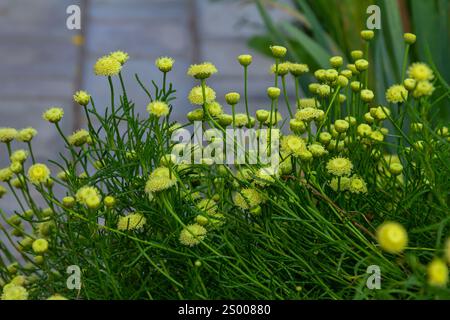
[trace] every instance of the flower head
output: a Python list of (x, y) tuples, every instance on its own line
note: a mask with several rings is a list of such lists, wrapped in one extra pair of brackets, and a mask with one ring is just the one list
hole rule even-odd
[(152, 193), (162, 191), (170, 188), (176, 184), (177, 179), (173, 172), (171, 172), (169, 168), (163, 167), (159, 167), (154, 170), (150, 175), (145, 187), (145, 192), (149, 194)]
[(30, 142), (37, 133), (37, 132), (34, 128), (30, 127), (26, 128), (25, 128), (19, 131), (17, 137), (16, 137), (18, 141), (26, 142)]
[(121, 70), (122, 66), (121, 62), (111, 56), (103, 56), (97, 60), (94, 66), (94, 71), (95, 75), (104, 76), (114, 76), (118, 74)]
[(77, 191), (75, 196), (77, 201), (83, 204), (87, 205), (89, 198), (90, 200), (92, 203), (92, 199), (102, 199), (99, 191), (97, 188), (89, 186), (85, 186), (83, 187), (82, 187)]
[(434, 77), (432, 69), (425, 64), (426, 63), (417, 62), (410, 65), (407, 71), (408, 76), (418, 81), (432, 80)]
[(252, 60), (252, 56), (248, 54), (242, 54), (244, 55), (239, 55), (237, 59), (240, 64), (245, 67), (251, 64)]
[(0, 181), (5, 182), (7, 182), (11, 180), (13, 176), (13, 171), (8, 167), (9, 168), (4, 168), (0, 169)]
[(296, 63), (290, 63), (289, 66), (289, 71), (293, 76), (297, 77), (310, 71), (308, 65), (304, 64)]
[(68, 300), (67, 298), (59, 294), (56, 294), (52, 295), (48, 298), (46, 299), (49, 300)]
[(206, 104), (206, 108), (209, 113), (212, 117), (216, 117), (222, 114), (223, 113), (223, 109), (221, 104), (216, 101), (212, 101), (212, 102)]
[(348, 190), (353, 193), (359, 194), (360, 193), (364, 194), (367, 193), (367, 186), (365, 182), (361, 177), (355, 175), (350, 178), (348, 186)]
[(208, 62), (203, 62), (205, 63), (198, 64), (194, 64), (189, 67), (187, 74), (197, 79), (205, 79), (216, 73), (217, 73), (217, 69), (212, 63)]
[(38, 184), (47, 182), (47, 181), (50, 177), (50, 171), (47, 166), (43, 164), (38, 163), (31, 166), (28, 171), (28, 177), (30, 181), (34, 184)]
[(50, 108), (43, 113), (43, 119), (52, 123), (56, 123), (60, 121), (62, 118), (64, 114), (64, 110), (61, 108), (57, 107), (54, 107)]
[(184, 245), (192, 247), (200, 243), (206, 236), (207, 230), (202, 226), (196, 223), (196, 224), (187, 225), (181, 232), (180, 234), (179, 241)]
[(167, 116), (169, 113), (169, 107), (166, 102), (156, 100), (148, 104), (147, 109), (147, 110), (149, 113), (154, 115), (159, 118), (160, 117)]
[(333, 175), (338, 176), (350, 175), (351, 172), (353, 168), (353, 165), (351, 161), (347, 158), (340, 157), (336, 157), (330, 160), (329, 160), (326, 166), (328, 172)]
[(242, 209), (247, 210), (248, 210), (257, 206), (263, 202), (263, 199), (260, 193), (256, 189), (250, 188), (245, 188), (247, 189), (242, 189), (241, 191), (234, 194), (233, 200), (234, 204)]
[(416, 86), (412, 94), (414, 98), (418, 98), (424, 96), (431, 96), (435, 89), (433, 85), (430, 81), (424, 80), (426, 81), (419, 81)]
[(188, 96), (188, 98), (191, 103), (191, 104), (198, 105), (203, 105), (204, 102), (209, 103), (213, 102), (216, 98), (216, 94), (214, 90), (208, 86), (205, 86), (205, 101), (203, 98), (202, 87), (200, 86), (194, 86), (196, 87), (192, 88)]
[(286, 55), (287, 49), (285, 47), (277, 45), (273, 46), (270, 46), (270, 51), (271, 49), (272, 55), (276, 58), (282, 58)]
[(156, 59), (155, 64), (158, 69), (162, 72), (168, 72), (172, 70), (175, 60), (173, 58), (169, 57), (160, 57)]
[(272, 74), (276, 74), (275, 73), (280, 76), (284, 76), (289, 73), (289, 71), (290, 63), (288, 62), (282, 62), (284, 63), (274, 64), (270, 67), (270, 71)]
[(28, 152), (26, 150), (20, 149), (18, 150), (17, 150), (12, 153), (10, 158), (11, 162), (17, 162), (22, 163), (26, 160), (28, 156)]
[(406, 101), (406, 100), (408, 96), (408, 92), (404, 86), (402, 85), (396, 84), (387, 89), (386, 94), (386, 99), (388, 102), (395, 103), (400, 103)]
[(12, 128), (0, 128), (0, 142), (7, 143), (11, 142), (13, 140), (17, 137), (18, 133), (16, 129)]
[(124, 63), (127, 62), (129, 58), (129, 56), (126, 52), (120, 51), (117, 51), (110, 53), (109, 57), (114, 59), (120, 63), (120, 65), (126, 64)]
[(48, 241), (42, 238), (38, 239), (36, 239), (32, 244), (32, 248), (33, 250), (36, 254), (40, 254), (45, 253), (48, 249), (48, 245), (49, 247)]
[(301, 152), (306, 150), (306, 144), (304, 140), (300, 137), (296, 135), (286, 135), (288, 136), (283, 136), (280, 142), (280, 146), (282, 151), (288, 154), (293, 154), (298, 156)]
[(448, 281), (448, 275), (449, 271), (445, 261), (441, 260), (443, 259), (436, 258), (427, 266), (428, 283), (433, 286), (438, 286), (443, 287), (447, 285)]
[(3, 292), (1, 296), (1, 300), (27, 300), (28, 298), (28, 293), (26, 289), (22, 286), (12, 284), (8, 284), (3, 287)]
[(319, 119), (324, 116), (324, 114), (323, 110), (318, 109), (310, 107), (306, 107), (306, 108), (301, 109), (295, 114), (295, 118), (302, 121), (309, 122)]
[(133, 230), (140, 229), (145, 225), (146, 221), (146, 219), (142, 214), (138, 213), (135, 213), (120, 217), (117, 225), (118, 230), (124, 231), (125, 230)]
[(70, 145), (79, 147), (83, 145), (88, 142), (88, 140), (90, 137), (90, 135), (88, 131), (84, 129), (80, 129), (68, 137), (68, 141)]
[(85, 91), (77, 91), (73, 96), (74, 101), (82, 106), (87, 106), (90, 100), (91, 96)]
[(403, 226), (396, 222), (386, 222), (379, 227), (378, 226), (377, 233), (377, 239), (379, 244), (381, 248), (387, 252), (395, 254), (399, 253), (403, 251), (407, 245), (408, 241), (408, 236), (406, 231)]
[(297, 106), (299, 109), (312, 108), (316, 108), (320, 107), (320, 102), (318, 101), (314, 98), (302, 98), (297, 101)]

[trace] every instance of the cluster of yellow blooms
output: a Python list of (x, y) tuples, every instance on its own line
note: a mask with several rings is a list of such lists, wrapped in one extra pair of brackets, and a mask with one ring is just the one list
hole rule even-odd
[[(278, 125), (284, 118), (278, 110), (278, 100), (283, 92), (277, 85), (278, 77), (283, 78), (290, 73), (295, 79), (309, 72), (309, 67), (304, 64), (282, 61), (288, 50), (281, 46), (270, 46), (276, 63), (269, 68), (275, 77), (275, 86), (267, 88), (267, 95), (271, 103), (271, 110), (258, 109), (253, 118), (247, 109), (245, 113), (235, 113), (241, 98), (238, 92), (228, 92), (224, 97), (232, 112), (228, 115), (217, 99), (217, 93), (205, 81), (219, 71), (210, 61), (191, 65), (186, 73), (201, 83), (190, 90), (187, 98), (191, 104), (199, 107), (187, 113), (188, 122), (202, 121), (216, 128), (250, 128), (258, 126), (257, 137), (262, 140), (261, 129), (268, 128), (271, 137), (280, 138), (280, 171), (270, 166), (255, 166), (250, 169), (237, 166), (235, 171), (220, 167), (223, 175), (230, 175), (234, 182), (229, 203), (241, 213), (253, 218), (261, 215), (269, 199), (265, 189), (282, 179), (297, 175), (301, 180), (313, 178), (320, 169), (326, 177), (325, 184), (336, 193), (362, 197), (387, 181), (403, 183), (403, 164), (397, 155), (382, 155), (381, 146), (389, 132), (382, 122), (391, 118), (390, 108), (373, 104), (375, 96), (359, 76), (368, 72), (369, 64), (361, 50), (351, 51), (353, 62), (344, 67), (344, 59), (338, 55), (329, 59), (331, 69), (319, 69), (314, 72), (315, 82), (307, 86), (312, 97), (300, 97), (297, 91), (294, 113), (286, 101), (290, 114), (288, 120), (291, 133), (285, 135)], [(149, 173), (140, 187), (150, 201), (163, 198), (166, 192), (179, 192), (196, 213), (189, 223), (184, 223), (177, 240), (184, 246), (191, 247), (201, 244), (209, 233), (225, 224), (225, 216), (218, 203), (225, 200), (217, 193), (210, 195), (191, 192), (179, 177), (193, 167), (188, 163), (177, 164), (172, 154), (166, 153)], [(6, 144), (10, 153), (11, 165), (0, 170), (0, 181), (22, 190), (30, 183), (38, 190), (51, 189), (54, 182), (67, 182), (73, 173), (61, 171), (52, 179), (52, 173), (47, 165), (33, 161), (25, 173), (25, 164), (31, 152), (21, 149), (11, 151), (11, 142), (15, 140), (29, 144), (37, 132), (31, 127), (19, 131), (13, 128), (0, 128), (0, 142)], [(87, 171), (79, 175), (77, 188), (57, 202), (62, 209), (79, 215), (80, 211), (95, 212), (104, 209), (108, 212), (116, 212), (114, 224), (121, 233), (145, 231), (149, 224), (144, 211), (127, 210), (128, 214), (122, 215), (117, 208), (116, 195), (110, 195), (101, 187), (86, 182)], [(27, 222), (35, 215), (39, 218), (32, 235), (26, 235), (19, 215), (12, 216), (8, 221), (13, 228), (13, 235), (24, 238), (19, 242), (20, 249), (34, 253), (34, 263), (38, 265), (44, 263), (44, 256), (55, 247), (49, 236), (56, 227), (53, 219), (55, 211), (54, 207), (42, 210), (33, 207), (22, 214)], [(399, 104), (432, 95), (434, 73), (425, 63), (412, 63), (407, 70), (408, 78), (385, 91), (386, 102)], [(387, 221), (376, 229), (376, 238), (380, 248), (390, 254), (402, 254), (408, 247), (408, 233), (400, 223)], [(120, 75), (123, 66), (129, 58), (128, 53), (117, 51), (98, 59), (94, 66), (94, 74), (109, 77)], [(352, 158), (351, 149), (356, 143), (368, 152), (368, 157), (375, 159), (378, 173), (373, 182), (363, 178), (358, 163)], [(26, 286), (29, 279), (18, 274), (3, 286), (1, 299), (26, 300), (29, 295)], [(445, 286), (448, 281), (448, 268), (444, 259), (436, 258), (427, 265), (428, 283), (434, 286)], [(168, 118), (172, 107), (164, 97), (150, 101), (146, 108), (151, 118), (157, 122), (164, 117)], [(70, 150), (94, 145), (92, 132), (81, 128), (65, 139)], [(368, 112), (350, 110), (344, 118), (341, 107), (348, 98), (340, 91), (348, 86), (351, 98), (362, 102)], [(43, 113), (42, 118), (58, 127), (65, 111), (59, 107), (51, 107)], [(175, 60), (169, 57), (159, 57), (154, 64), (165, 75), (172, 70)], [(92, 100), (87, 91), (77, 91), (73, 96), (74, 101), (85, 109)], [(244, 53), (236, 59), (244, 69), (252, 64), (252, 56)], [(132, 150), (126, 152), (126, 160), (133, 161), (139, 158), (139, 154)], [(93, 163), (96, 170), (102, 170), (106, 164), (101, 158)], [(442, 127), (436, 133), (449, 140), (448, 128)], [(423, 123), (411, 123), (412, 130), (416, 132), (423, 130)], [(367, 41), (373, 38), (373, 31), (363, 31), (361, 35)], [(416, 41), (412, 34), (405, 34), (405, 41), (410, 44)], [(450, 264), (450, 238), (446, 245), (446, 257)], [(340, 111), (332, 117), (329, 110), (334, 105)], [(202, 165), (213, 164), (213, 159), (202, 158)], [(424, 143), (418, 140), (412, 147), (420, 150)], [(0, 199), (8, 190), (0, 184)], [(63, 300), (63, 296), (55, 294), (48, 299)], [(206, 135), (211, 134), (210, 140), (220, 139), (207, 130)], [(17, 272), (15, 265), (10, 265), (10, 274)], [(169, 128), (169, 132), (176, 130), (180, 125), (176, 124)], [(187, 147), (176, 145), (173, 149)], [(196, 173), (199, 181), (203, 175)]]

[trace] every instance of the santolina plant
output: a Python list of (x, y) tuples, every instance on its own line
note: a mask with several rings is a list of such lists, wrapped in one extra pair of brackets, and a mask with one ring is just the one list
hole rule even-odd
[[(316, 81), (308, 85), (309, 92), (300, 92), (301, 77), (310, 71), (307, 65), (283, 60), (287, 51), (283, 46), (270, 46), (274, 61), (271, 70), (274, 80), (267, 88), (267, 107), (250, 114), (247, 76), (252, 67), (252, 55), (244, 54), (236, 59), (243, 69), (243, 92), (215, 93), (208, 80), (220, 71), (210, 62), (192, 65), (186, 73), (198, 81), (187, 97), (194, 109), (188, 111), (185, 125), (170, 121), (176, 93), (168, 78), (174, 67), (174, 58), (160, 57), (154, 62), (163, 77), (160, 85), (152, 80), (152, 91), (135, 75), (136, 80), (148, 97), (148, 106), (136, 106), (128, 95), (122, 76), (129, 54), (118, 51), (100, 58), (94, 66), (94, 74), (107, 78), (110, 88), (110, 102), (101, 115), (93, 97), (87, 91), (77, 91), (73, 97), (86, 114), (87, 127), (65, 136), (59, 125), (65, 114), (61, 107), (51, 107), (42, 116), (59, 132), (68, 151), (49, 164), (36, 162), (31, 142), (37, 133), (34, 129), (0, 128), (0, 138), (11, 165), (0, 170), (0, 197), (10, 192), (19, 205), (14, 212), (0, 211), (3, 220), (1, 231), (9, 242), (0, 244), (0, 273), (1, 299), (370, 299), (407, 299), (450, 298), (448, 283), (448, 265), (450, 261), (449, 217), (450, 137), (447, 125), (436, 119), (436, 103), (449, 100), (449, 88), (436, 69), (422, 62), (408, 63), (408, 47), (414, 44), (415, 36), (406, 33), (402, 81), (378, 93), (368, 87), (368, 75), (372, 68), (366, 51), (353, 51), (351, 63), (345, 64), (342, 57), (330, 57), (330, 69), (312, 70)], [(67, 283), (67, 267), (80, 268), (81, 289), (73, 290)], [(374, 265), (381, 271), (381, 287), (368, 285)], [(231, 150), (241, 150), (240, 158), (228, 161), (216, 156)], [(360, 33), (368, 47), (375, 35), (367, 30)], [(287, 83), (294, 82), (295, 101), (288, 100)], [(385, 95), (386, 105), (373, 104), (375, 95)], [(435, 96), (435, 88), (444, 89), (445, 95)], [(276, 162), (262, 161), (262, 157), (277, 158)], [(253, 140), (253, 148), (245, 148)]]

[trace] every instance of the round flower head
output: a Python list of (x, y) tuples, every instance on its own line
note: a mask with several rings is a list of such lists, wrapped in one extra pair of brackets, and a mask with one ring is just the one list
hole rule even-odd
[(325, 84), (321, 84), (317, 89), (317, 94), (321, 97), (327, 97), (331, 94), (331, 90), (330, 86), (329, 86)]
[(7, 168), (0, 169), (0, 181), (5, 182), (7, 182), (11, 180), (14, 174), (12, 170), (9, 167)]
[(325, 147), (320, 144), (316, 143), (315, 143), (308, 146), (308, 149), (315, 158), (320, 157), (325, 155), (329, 153), (328, 152), (325, 148)]
[(340, 75), (344, 76), (345, 77), (349, 80), (351, 79), (352, 75), (352, 71), (348, 69), (343, 69), (345, 70), (340, 71)]
[(391, 163), (389, 166), (389, 170), (391, 174), (396, 175), (397, 175), (401, 174), (403, 170), (403, 166), (399, 163), (398, 163), (394, 162), (396, 163)]
[(333, 69), (328, 69), (325, 74), (325, 78), (328, 82), (332, 82), (336, 80), (338, 78), (339, 74), (337, 70)]
[(365, 102), (369, 102), (373, 100), (374, 99), (374, 95), (373, 91), (366, 89), (362, 89), (360, 95), (361, 93), (361, 100)]
[(307, 128), (305, 123), (303, 121), (295, 119), (291, 119), (289, 123), (290, 124), (290, 128), (293, 132), (302, 134), (302, 133), (306, 132)]
[(348, 186), (348, 190), (353, 193), (359, 194), (360, 193), (364, 194), (367, 193), (367, 187), (365, 182), (362, 178), (355, 175), (350, 178)]
[(50, 177), (50, 171), (47, 166), (43, 164), (38, 163), (31, 166), (28, 171), (28, 177), (30, 181), (34, 184), (38, 184), (47, 182), (47, 181)]
[(385, 251), (389, 253), (396, 254), (400, 253), (406, 248), (408, 241), (408, 236), (406, 231), (403, 226), (396, 222), (386, 222), (378, 228), (376, 233), (378, 242), (381, 248)]
[(94, 71), (95, 75), (104, 76), (114, 76), (118, 74), (121, 70), (122, 66), (121, 62), (111, 56), (103, 56), (97, 60), (94, 66)]
[(26, 150), (20, 149), (18, 150), (17, 150), (12, 153), (10, 158), (11, 162), (17, 162), (22, 163), (26, 160), (28, 156), (28, 152)]
[(187, 119), (192, 122), (195, 121), (199, 121), (203, 120), (204, 116), (204, 114), (203, 109), (199, 108), (189, 112), (187, 115)]
[(205, 87), (205, 101), (203, 98), (202, 88), (201, 86), (197, 86), (193, 88), (192, 88), (188, 96), (188, 98), (191, 104), (198, 105), (203, 105), (203, 103), (209, 103), (213, 102), (216, 98), (216, 94), (214, 90), (208, 86)]
[(84, 202), (87, 208), (92, 209), (96, 209), (100, 206), (101, 202), (101, 197), (97, 195), (93, 195), (86, 198)]
[(374, 32), (371, 30), (362, 30), (360, 34), (362, 39), (368, 41), (372, 40), (374, 36)]
[(297, 101), (297, 106), (299, 109), (310, 108), (315, 108), (320, 107), (320, 103), (314, 98), (302, 98)]
[(432, 69), (425, 64), (426, 63), (417, 62), (410, 65), (407, 71), (407, 73), (409, 77), (414, 79), (417, 81), (432, 80), (434, 77)]
[(262, 198), (260, 193), (255, 189), (251, 188), (246, 188), (234, 194), (233, 200), (234, 204), (242, 209), (247, 210), (257, 206), (263, 202), (263, 198)]
[(47, 240), (40, 238), (42, 239), (37, 239), (33, 242), (32, 247), (33, 251), (37, 254), (41, 254), (46, 252), (48, 249), (48, 247), (49, 245)]
[(118, 230), (124, 231), (127, 230), (134, 230), (143, 228), (146, 222), (146, 219), (142, 214), (138, 213), (134, 213), (126, 216), (119, 217), (119, 220), (117, 226)]
[(269, 98), (273, 100), (278, 98), (279, 97), (281, 92), (279, 88), (275, 87), (269, 87), (267, 90), (267, 94)]
[(321, 118), (324, 114), (323, 110), (318, 109), (309, 107), (305, 107), (307, 108), (301, 109), (295, 114), (295, 118), (298, 120), (308, 122)]
[(171, 71), (173, 67), (173, 65), (175, 61), (173, 58), (169, 57), (160, 57), (156, 59), (155, 64), (156, 66), (160, 71), (165, 73)]
[(67, 298), (59, 294), (55, 294), (53, 295), (46, 299), (49, 300), (68, 300)]
[(57, 107), (54, 107), (50, 108), (43, 113), (43, 119), (52, 123), (56, 123), (60, 121), (62, 118), (64, 114), (64, 110), (61, 108)]
[(77, 91), (73, 96), (74, 101), (82, 106), (87, 106), (90, 100), (91, 96), (85, 91)]
[(205, 63), (198, 64), (194, 64), (190, 66), (187, 73), (188, 75), (193, 77), (196, 79), (205, 79), (218, 72), (216, 68), (212, 63), (208, 62), (203, 62)]
[(361, 89), (361, 83), (358, 81), (352, 81), (350, 84), (350, 86), (353, 92), (359, 92)]
[(87, 143), (88, 139), (90, 136), (89, 132), (84, 129), (80, 129), (68, 137), (68, 141), (70, 145), (79, 147)]
[(147, 110), (150, 114), (154, 115), (159, 118), (159, 117), (163, 117), (168, 115), (169, 113), (169, 107), (166, 102), (155, 100), (147, 105)]
[(218, 116), (218, 121), (220, 125), (225, 127), (230, 125), (231, 124), (233, 120), (232, 115), (226, 114), (222, 114)]
[(404, 33), (403, 37), (405, 41), (405, 43), (409, 44), (410, 45), (415, 43), (416, 41), (416, 35), (412, 33)]
[(12, 128), (0, 128), (0, 142), (7, 143), (11, 142), (13, 140), (17, 137), (18, 133), (16, 129)]
[(148, 194), (165, 190), (170, 188), (176, 184), (177, 179), (173, 172), (171, 172), (169, 168), (163, 167), (159, 167), (154, 170), (150, 175), (145, 187), (145, 192)]
[(308, 65), (304, 64), (296, 63), (290, 63), (289, 66), (289, 71), (293, 76), (298, 77), (310, 71)]
[(28, 293), (26, 289), (22, 286), (11, 284), (9, 285), (5, 285), (3, 288), (3, 292), (1, 296), (1, 300), (27, 300), (28, 298)]
[(207, 230), (202, 226), (196, 223), (196, 224), (187, 225), (181, 232), (180, 235), (179, 240), (181, 244), (192, 247), (198, 244), (202, 241), (203, 241), (206, 236)]
[(270, 71), (272, 74), (276, 74), (275, 73), (280, 76), (284, 76), (289, 73), (289, 69), (290, 63), (288, 62), (282, 62), (284, 63), (274, 64), (270, 67)]
[(347, 69), (349, 69), (351, 71), (352, 75), (356, 75), (360, 74), (360, 73), (356, 67), (355, 64), (347, 64)]
[(252, 56), (248, 54), (242, 54), (244, 55), (239, 55), (237, 59), (240, 64), (245, 67), (251, 64), (252, 60)]
[(337, 78), (336, 83), (339, 87), (343, 88), (347, 86), (349, 81), (348, 82), (348, 78), (343, 75), (339, 75)]
[(386, 92), (386, 99), (388, 102), (395, 103), (400, 103), (406, 101), (406, 100), (408, 96), (408, 92), (404, 86), (396, 84), (396, 85), (391, 86)]
[(404, 80), (403, 84), (405, 88), (409, 91), (410, 91), (414, 90), (417, 84), (417, 82), (416, 80), (411, 78), (408, 78)]
[(367, 70), (369, 66), (369, 62), (367, 60), (363, 59), (357, 59), (359, 60), (355, 61), (355, 66), (357, 70), (361, 72)]
[(225, 95), (225, 99), (228, 105), (234, 105), (238, 103), (240, 99), (240, 94), (236, 92), (231, 92), (226, 94)]
[(129, 59), (129, 55), (126, 53), (122, 51), (117, 51), (110, 53), (109, 57), (110, 57), (118, 61), (121, 65), (125, 64), (128, 60)]
[(343, 58), (340, 56), (334, 56), (329, 59), (330, 65), (334, 68), (338, 68), (342, 66), (343, 64)]
[(331, 174), (338, 176), (350, 175), (351, 172), (353, 168), (353, 165), (351, 161), (347, 158), (340, 157), (336, 157), (330, 160), (329, 160), (326, 166), (328, 172)]
[(431, 96), (435, 89), (432, 83), (428, 81), (419, 81), (416, 86), (412, 94), (414, 98), (418, 98), (424, 96)]
[(106, 196), (104, 199), (104, 203), (107, 208), (113, 208), (116, 204), (116, 198), (112, 196)]
[(286, 135), (288, 136), (283, 136), (280, 142), (280, 146), (282, 151), (283, 151), (287, 154), (291, 154), (298, 155), (303, 151), (306, 150), (306, 144), (302, 138), (298, 136), (294, 135)]
[(212, 117), (216, 117), (222, 114), (223, 113), (223, 109), (221, 105), (221, 104), (216, 101), (214, 101), (206, 104), (206, 108), (209, 113)]
[(34, 128), (28, 127), (30, 128), (25, 128), (19, 131), (17, 137), (16, 137), (18, 141), (25, 142), (30, 142), (37, 133), (37, 132)]
[(276, 45), (277, 46), (270, 46), (270, 51), (271, 49), (272, 55), (276, 58), (282, 58), (286, 55), (287, 49), (285, 47)]
[(445, 262), (442, 259), (436, 258), (427, 266), (427, 269), (428, 283), (433, 286), (445, 287), (447, 285), (448, 281), (448, 275), (449, 271), (447, 266)]
[(354, 50), (352, 51), (351, 52), (351, 56), (354, 61), (359, 60), (357, 59), (362, 59), (364, 55), (363, 52), (364, 51), (358, 50)]
[(74, 197), (69, 196), (62, 198), (62, 203), (65, 208), (72, 208), (75, 204), (76, 201)]
[(319, 82), (322, 82), (326, 80), (326, 70), (324, 69), (319, 69), (314, 72), (314, 75)]
[(339, 133), (345, 133), (349, 128), (349, 123), (345, 120), (344, 120), (339, 119), (335, 121), (334, 125), (334, 129)]
[(86, 205), (89, 198), (101, 198), (99, 190), (97, 188), (88, 186), (83, 186), (85, 187), (81, 187), (76, 193), (76, 200), (81, 203)]
[(256, 111), (256, 119), (260, 122), (264, 122), (269, 118), (270, 114), (270, 112), (266, 110), (262, 109)]

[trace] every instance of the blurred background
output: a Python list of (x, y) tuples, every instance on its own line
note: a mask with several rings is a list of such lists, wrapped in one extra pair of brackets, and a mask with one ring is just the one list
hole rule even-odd
[[(206, 60), (214, 63), (220, 72), (208, 82), (217, 91), (219, 102), (223, 102), (223, 95), (230, 90), (243, 92), (243, 70), (236, 61), (236, 56), (247, 52), (254, 56), (249, 78), (250, 105), (253, 110), (267, 106), (265, 89), (272, 84), (273, 77), (267, 72), (272, 61), (267, 54), (269, 44), (281, 44), (288, 47), (289, 59), (309, 64), (312, 71), (321, 67), (328, 68), (328, 56), (340, 54), (349, 62), (350, 50), (363, 48), (358, 32), (366, 27), (367, 6), (377, 4), (381, 10), (381, 30), (376, 31), (376, 39), (371, 45), (371, 56), (376, 62), (371, 68), (371, 87), (378, 93), (377, 102), (384, 103), (384, 89), (397, 81), (404, 48), (402, 33), (408, 31), (418, 34), (418, 43), (412, 49), (413, 59), (433, 63), (448, 83), (450, 70), (448, 66), (449, 10), (448, 0), (189, 0), (0, 0), (0, 127), (35, 127), (39, 133), (33, 142), (38, 162), (57, 157), (63, 150), (62, 142), (55, 129), (41, 118), (42, 111), (51, 106), (62, 106), (66, 113), (61, 125), (68, 134), (85, 125), (80, 107), (72, 103), (72, 93), (83, 88), (93, 94), (98, 109), (107, 106), (109, 90), (105, 79), (93, 75), (92, 67), (98, 57), (116, 50), (129, 52), (130, 58), (123, 71), (129, 96), (144, 113), (148, 100), (134, 79), (135, 72), (148, 86), (152, 79), (159, 80), (160, 74), (154, 66), (154, 59), (164, 54), (176, 58), (175, 66), (169, 77), (177, 91), (177, 99), (174, 103), (175, 120), (183, 121), (186, 113), (192, 109), (185, 97), (195, 82), (185, 74), (190, 64)], [(81, 30), (69, 30), (66, 26), (69, 5), (78, 5), (81, 9)], [(0, 202), (0, 207), (8, 213), (18, 208), (11, 196), (6, 196), (8, 200)], [(438, 109), (444, 119), (449, 119), (448, 99), (444, 99)], [(0, 168), (8, 165), (5, 147), (0, 145)]]

